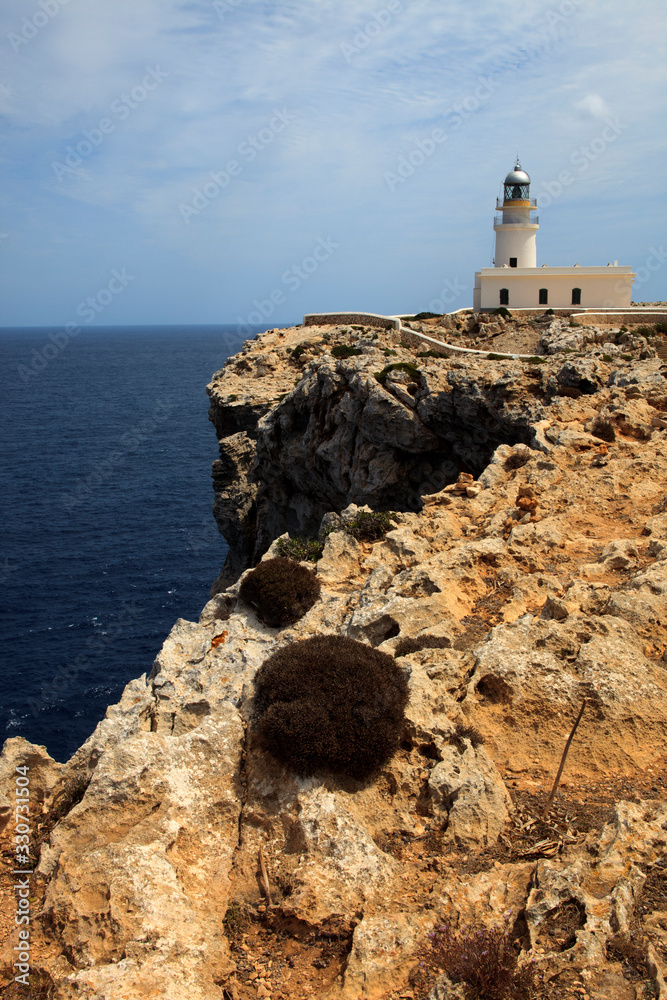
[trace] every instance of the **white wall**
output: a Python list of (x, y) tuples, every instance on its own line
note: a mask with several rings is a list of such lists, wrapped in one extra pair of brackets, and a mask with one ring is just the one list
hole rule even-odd
[(500, 305), (500, 288), (509, 289), (509, 308), (535, 308), (539, 306), (539, 289), (544, 288), (548, 289), (548, 301), (544, 308), (572, 308), (572, 290), (575, 286), (581, 289), (580, 307), (584, 308), (613, 307), (629, 307), (631, 303), (631, 290), (634, 274), (629, 266), (550, 268), (488, 268), (476, 273), (473, 300), (473, 309), (493, 309)]

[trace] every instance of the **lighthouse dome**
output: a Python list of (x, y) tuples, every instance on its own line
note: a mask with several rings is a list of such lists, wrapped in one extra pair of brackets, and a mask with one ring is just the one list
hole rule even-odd
[(504, 183), (507, 185), (523, 185), (530, 184), (530, 177), (520, 166), (518, 162), (514, 169), (506, 177)]

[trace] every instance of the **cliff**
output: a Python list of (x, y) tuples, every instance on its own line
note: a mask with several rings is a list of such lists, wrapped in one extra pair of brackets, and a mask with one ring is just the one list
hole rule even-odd
[[(505, 351), (518, 344), (545, 355), (531, 360), (424, 356), (398, 332), (332, 326), (272, 331), (249, 343), (216, 374), (208, 390), (221, 453), (214, 467), (215, 517), (230, 546), (229, 560), (198, 622), (177, 621), (150, 674), (135, 680), (67, 765), (19, 738), (6, 741), (0, 760), (3, 920), (0, 986), (11, 982), (15, 952), (14, 803), (16, 766), (29, 767), (32, 817), (30, 886), (32, 995), (66, 1000), (152, 997), (199, 1000), (319, 996), (334, 1000), (424, 997), (429, 989), (416, 954), (435, 926), (508, 925), (523, 957), (541, 976), (540, 996), (609, 999), (666, 995), (667, 925), (665, 762), (667, 751), (667, 369), (644, 339), (600, 328), (573, 330), (557, 319), (547, 326), (498, 324), (480, 342)], [(297, 777), (256, 746), (248, 732), (255, 672), (271, 652), (287, 643), (323, 633), (348, 635), (394, 655), (410, 679), (407, 724), (400, 749), (375, 781)], [(283, 629), (265, 627), (239, 597), (239, 574), (275, 549), (279, 535), (317, 535), (323, 518), (331, 529), (316, 567), (322, 597), (299, 623)], [(393, 511), (394, 526), (378, 542), (359, 542), (344, 528), (362, 506)], [(584, 700), (585, 707), (552, 810), (541, 817), (569, 733)], [(481, 323), (459, 335), (479, 347)], [(462, 996), (443, 981), (432, 996)]]

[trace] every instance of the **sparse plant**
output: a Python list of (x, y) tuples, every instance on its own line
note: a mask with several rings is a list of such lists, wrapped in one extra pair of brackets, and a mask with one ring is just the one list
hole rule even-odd
[(414, 364), (407, 362), (397, 362), (386, 366), (382, 371), (375, 373), (376, 380), (383, 385), (388, 374), (393, 371), (404, 371), (415, 379), (421, 378), (421, 373), (418, 368)]
[(316, 562), (321, 558), (323, 550), (324, 542), (314, 538), (306, 538), (299, 536), (282, 538), (277, 541), (276, 548), (279, 556), (293, 560), (297, 562), (304, 561)]
[(616, 432), (613, 423), (609, 420), (598, 415), (594, 420), (591, 426), (591, 434), (596, 437), (607, 442), (613, 442), (616, 438)]
[(397, 354), (398, 353), (394, 350), (389, 348), (383, 348), (382, 351), (385, 356), (396, 356)]
[(265, 661), (255, 677), (255, 714), (252, 729), (260, 747), (302, 775), (310, 775), (323, 770), (361, 779), (369, 777), (388, 761), (398, 747), (404, 729), (404, 710), (409, 696), (405, 675), (388, 654), (346, 637), (331, 635), (322, 635), (283, 647)]
[(373, 542), (382, 538), (395, 527), (392, 514), (388, 512), (374, 512), (360, 511), (358, 515), (344, 525), (344, 530), (359, 541)]
[(223, 921), (226, 936), (231, 941), (237, 941), (241, 936), (248, 925), (249, 921), (247, 910), (245, 904), (237, 899), (232, 899), (229, 903)]
[(361, 355), (363, 352), (358, 348), (345, 345), (336, 345), (331, 350), (332, 356), (338, 359), (345, 359), (354, 356)]
[(519, 444), (513, 448), (512, 452), (506, 457), (504, 464), (507, 469), (512, 470), (518, 469), (526, 465), (530, 460), (533, 454), (532, 450), (526, 444)]
[(451, 648), (451, 640), (447, 637), (425, 635), (417, 637), (405, 637), (399, 640), (394, 650), (394, 657), (404, 656), (424, 649), (430, 649)]
[(320, 582), (312, 571), (305, 567), (296, 565), (292, 558), (279, 557), (263, 561), (245, 577), (239, 589), (239, 595), (243, 601), (255, 607), (259, 618), (266, 624), (273, 627), (279, 627), (296, 622), (315, 604), (320, 595)]
[(502, 925), (490, 929), (485, 927), (465, 928), (457, 932), (444, 923), (430, 936), (430, 945), (421, 950), (420, 956), (424, 967), (433, 974), (444, 970), (451, 981), (465, 984), (466, 1000), (527, 1000), (536, 995), (536, 977), (534, 969), (529, 966), (519, 966), (517, 952), (511, 940), (511, 929), (508, 915)]
[(469, 740), (474, 749), (477, 747), (484, 744), (485, 739), (481, 732), (472, 724), (458, 723), (449, 738), (450, 742), (454, 744), (463, 752), (464, 747), (463, 740)]

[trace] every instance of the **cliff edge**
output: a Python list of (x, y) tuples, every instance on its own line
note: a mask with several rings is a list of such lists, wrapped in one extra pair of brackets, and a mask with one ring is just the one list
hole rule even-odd
[[(230, 546), (228, 561), (198, 622), (177, 621), (149, 674), (132, 681), (90, 738), (65, 765), (22, 739), (8, 739), (0, 757), (0, 834), (2, 850), (0, 988), (6, 996), (23, 996), (14, 980), (19, 938), (16, 827), (17, 768), (28, 768), (30, 797), (29, 911), (31, 996), (71, 1000), (322, 998), (329, 1000), (462, 997), (461, 987), (427, 978), (418, 958), (434, 927), (506, 927), (523, 964), (531, 965), (543, 997), (614, 1000), (667, 995), (663, 978), (667, 960), (667, 767), (667, 368), (644, 337), (609, 328), (574, 329), (553, 319), (515, 329), (499, 321), (488, 336), (508, 352), (517, 338), (536, 355), (523, 361), (498, 355), (474, 359), (422, 348), (398, 331), (332, 326), (271, 331), (244, 345), (207, 387), (221, 455), (214, 467), (215, 517)], [(347, 635), (393, 655), (408, 677), (410, 696), (401, 748), (376, 779), (364, 782), (327, 774), (302, 780), (258, 748), (249, 732), (255, 672), (272, 652), (289, 643), (320, 634)], [(252, 564), (277, 552), (281, 536), (318, 536), (323, 547), (315, 568), (322, 597), (295, 626), (267, 628), (239, 597), (239, 583)], [(391, 529), (374, 542), (357, 540), (348, 530), (362, 508), (392, 512)], [(542, 815), (568, 736), (583, 704), (584, 710), (552, 808)]]

